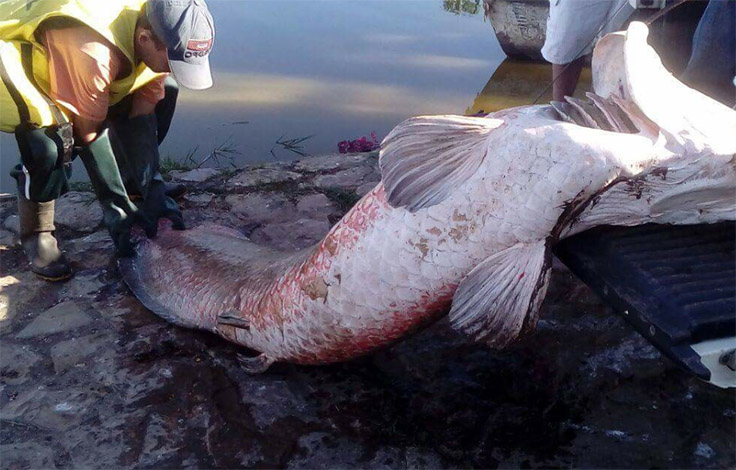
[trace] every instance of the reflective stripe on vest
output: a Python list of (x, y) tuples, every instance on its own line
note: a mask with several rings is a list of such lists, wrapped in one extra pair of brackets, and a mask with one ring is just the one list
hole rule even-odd
[(33, 127), (47, 127), (55, 124), (54, 114), (50, 108), (45, 98), (38, 88), (29, 80), (23, 67), (22, 54), (21, 50), (25, 42), (19, 41), (0, 41), (0, 59), (2, 80), (0, 82), (0, 131), (7, 132), (14, 132), (17, 127), (22, 124), (27, 124)]

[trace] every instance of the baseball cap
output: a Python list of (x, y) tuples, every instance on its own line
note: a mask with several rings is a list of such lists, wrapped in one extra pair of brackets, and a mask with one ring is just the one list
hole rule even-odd
[(215, 32), (213, 19), (204, 0), (148, 0), (146, 4), (146, 14), (155, 33), (167, 48), (168, 58), (171, 71), (174, 77), (180, 85), (193, 90), (200, 90), (209, 88), (213, 85), (209, 62), (209, 55), (213, 45)]

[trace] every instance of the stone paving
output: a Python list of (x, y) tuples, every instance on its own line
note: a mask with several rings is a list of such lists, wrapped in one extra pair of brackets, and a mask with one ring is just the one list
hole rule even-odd
[[(101, 225), (99, 208), (88, 193), (70, 193), (58, 202), (57, 234), (78, 274), (65, 284), (48, 284), (29, 274), (16, 238), (17, 222), (13, 200), (0, 201), (0, 460), (1, 468), (239, 468), (402, 468), (605, 467), (734, 468), (736, 412), (733, 393), (700, 382), (675, 367), (617, 317), (561, 265), (557, 263), (537, 332), (502, 353), (471, 344), (450, 330), (443, 321), (397, 345), (353, 362), (319, 367), (278, 364), (262, 375), (250, 376), (237, 365), (238, 347), (210, 334), (173, 327), (143, 308), (120, 281), (108, 236)], [(191, 189), (181, 202), (189, 225), (210, 221), (237, 228), (257, 242), (283, 249), (303, 248), (319, 240), (347, 209), (379, 179), (375, 154), (324, 156), (225, 173), (199, 170), (174, 174)]]

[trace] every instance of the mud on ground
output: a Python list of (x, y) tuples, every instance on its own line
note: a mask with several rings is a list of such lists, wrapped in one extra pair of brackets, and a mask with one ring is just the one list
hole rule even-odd
[[(235, 355), (243, 350), (208, 333), (184, 330), (168, 324), (143, 308), (121, 282), (96, 203), (88, 193), (71, 193), (60, 200), (57, 215), (58, 235), (78, 275), (65, 284), (48, 284), (34, 278), (27, 270), (13, 231), (18, 229), (13, 200), (0, 202), (0, 463), (3, 468), (129, 468), (133, 467), (384, 468), (606, 467), (732, 468), (736, 466), (734, 394), (700, 382), (679, 370), (610, 311), (587, 287), (557, 263), (537, 332), (506, 351), (496, 352), (469, 343), (441, 322), (402, 343), (354, 362), (318, 367), (277, 364), (263, 375), (249, 376), (238, 365)], [(283, 249), (302, 248), (320, 239), (347, 208), (379, 180), (375, 154), (328, 156), (228, 173), (203, 170), (173, 174), (191, 188), (182, 202), (189, 225), (211, 220), (239, 229), (257, 242)]]

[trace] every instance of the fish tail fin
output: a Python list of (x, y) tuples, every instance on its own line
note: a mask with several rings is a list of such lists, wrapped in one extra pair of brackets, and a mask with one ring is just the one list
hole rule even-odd
[(530, 244), (520, 243), (493, 255), (474, 268), (463, 280), (456, 291), (449, 316), (450, 322), (453, 328), (495, 348), (505, 347), (521, 335), (533, 329), (537, 322), (540, 306), (545, 294), (551, 270), (551, 252), (548, 239)]
[(183, 231), (161, 229), (155, 239), (143, 239), (137, 244), (135, 256), (118, 260), (118, 267), (124, 281), (143, 305), (164, 319), (179, 326), (216, 331), (218, 316), (224, 312), (231, 312), (240, 309), (241, 289), (244, 285), (251, 287), (261, 282), (268, 282), (288, 260), (288, 255), (274, 252), (251, 242), (241, 233), (229, 228), (211, 225), (203, 225)]
[[(118, 264), (118, 268), (124, 281), (136, 298), (148, 309), (160, 317), (169, 322), (185, 328), (198, 328), (199, 326), (191, 322), (164, 303), (161, 300), (144, 280), (145, 276), (145, 263), (137, 256), (119, 259)], [(145, 247), (145, 244), (138, 246)]]

